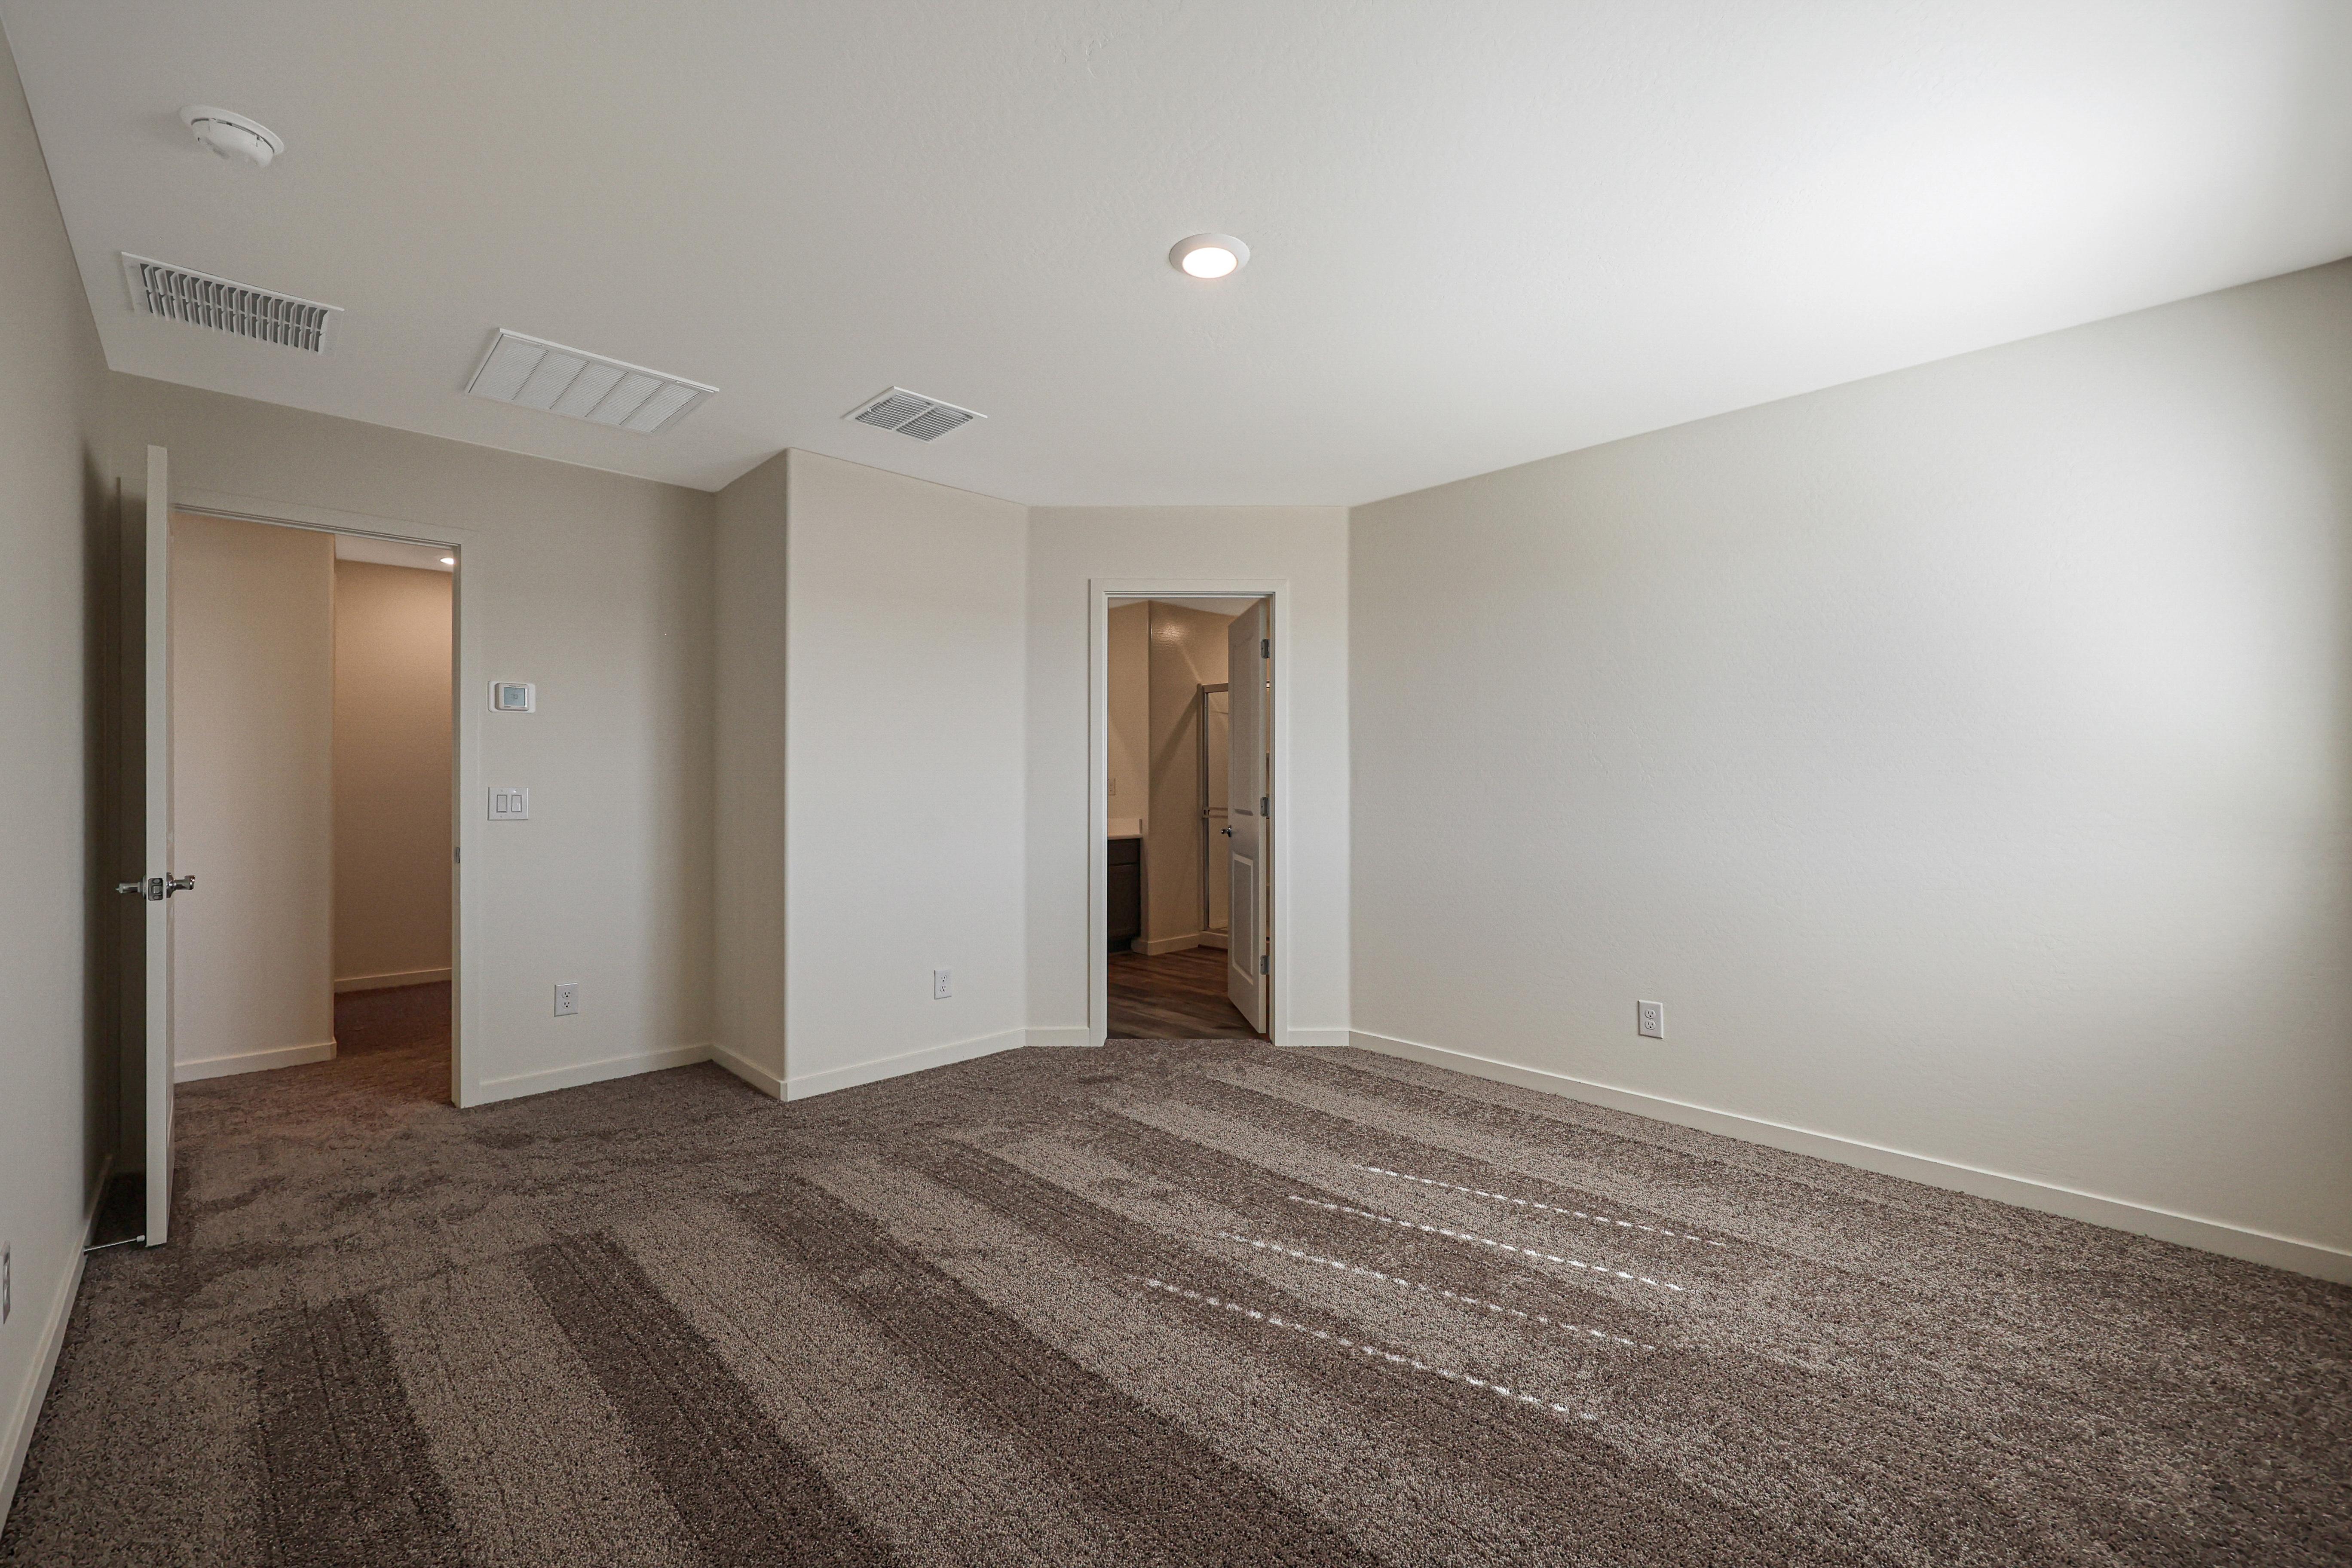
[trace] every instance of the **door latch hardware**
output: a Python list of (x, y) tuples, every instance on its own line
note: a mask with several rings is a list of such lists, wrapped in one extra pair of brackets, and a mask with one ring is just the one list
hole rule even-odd
[(195, 886), (195, 879), (193, 874), (184, 876), (173, 877), (164, 883), (164, 897), (178, 891), (193, 890)]

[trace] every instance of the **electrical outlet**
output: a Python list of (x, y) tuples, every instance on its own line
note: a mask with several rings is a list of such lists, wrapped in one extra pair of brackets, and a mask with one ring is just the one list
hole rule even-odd
[(932, 995), (935, 1000), (950, 999), (951, 995), (951, 970), (942, 968), (932, 970)]
[(1637, 1033), (1642, 1037), (1661, 1040), (1664, 1039), (1664, 1010), (1663, 1004), (1650, 1001), (1637, 1002)]
[(554, 997), (553, 1015), (557, 1017), (577, 1016), (580, 1009), (578, 983), (563, 983), (554, 985)]

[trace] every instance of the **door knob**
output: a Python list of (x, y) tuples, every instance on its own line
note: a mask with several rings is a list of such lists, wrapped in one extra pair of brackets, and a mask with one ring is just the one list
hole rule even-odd
[(195, 879), (191, 875), (172, 877), (165, 883), (165, 896), (180, 891), (193, 890), (195, 885)]
[(1225, 827), (1219, 830), (1222, 835), (1227, 837), (1234, 837), (1233, 830), (1229, 827)]

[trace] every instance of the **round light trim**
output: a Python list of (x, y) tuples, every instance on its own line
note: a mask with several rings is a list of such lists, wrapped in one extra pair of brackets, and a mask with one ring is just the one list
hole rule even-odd
[(1249, 247), (1241, 239), (1228, 235), (1203, 233), (1181, 240), (1170, 252), (1170, 263), (1192, 278), (1213, 281), (1238, 272), (1249, 261)]
[(247, 117), (210, 106), (190, 106), (181, 110), (181, 118), (199, 142), (222, 157), (266, 168), (284, 151), (286, 145), (280, 137)]

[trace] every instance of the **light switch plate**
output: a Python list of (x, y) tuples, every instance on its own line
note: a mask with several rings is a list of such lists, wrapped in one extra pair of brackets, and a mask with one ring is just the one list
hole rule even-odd
[(530, 712), (535, 710), (535, 684), (528, 682), (493, 681), (490, 687), (492, 709), (497, 711), (512, 712)]
[(530, 791), (527, 788), (494, 788), (488, 792), (488, 817), (494, 821), (527, 820), (530, 814)]

